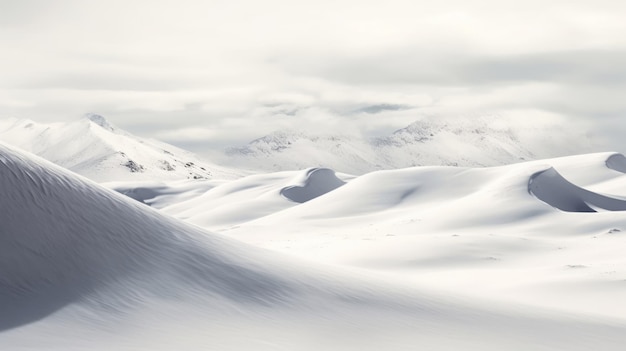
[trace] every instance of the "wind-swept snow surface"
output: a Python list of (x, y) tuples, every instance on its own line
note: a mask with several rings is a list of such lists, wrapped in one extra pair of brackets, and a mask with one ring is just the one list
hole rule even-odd
[[(594, 208), (601, 210), (620, 211), (626, 211), (626, 200), (622, 200), (613, 198), (592, 192), (581, 188), (571, 183), (561, 176), (554, 168), (539, 172), (532, 176), (529, 183), (529, 191), (539, 199), (556, 208), (568, 212), (595, 212)], [(608, 165), (610, 159), (606, 161)]]
[(615, 154), (611, 156), (606, 160), (606, 166), (610, 169), (623, 173), (626, 173), (626, 158), (624, 155), (620, 154)]
[(281, 195), (295, 202), (303, 203), (325, 194), (345, 184), (345, 182), (336, 177), (333, 170), (321, 168), (314, 168), (306, 171), (302, 179), (298, 179), (299, 184), (286, 187), (281, 190)]
[[(44, 161), (0, 145), (0, 322), (0, 348), (8, 350), (46, 349), (51, 350), (111, 349), (120, 350), (274, 350), (278, 349), (301, 350), (335, 349), (340, 350), (413, 350), (417, 349), (444, 350), (472, 349), (481, 350), (621, 350), (626, 340), (626, 326), (622, 320), (561, 314), (522, 306), (508, 306), (425, 292), (394, 283), (371, 273), (352, 271), (332, 266), (301, 262), (241, 244), (165, 216), (143, 204), (108, 190)], [(321, 201), (349, 187), (352, 182), (285, 212)]]
[[(618, 302), (626, 292), (626, 260), (622, 252), (626, 249), (626, 175), (620, 169), (626, 162), (620, 153), (600, 153), (543, 160), (491, 168), (421, 167), (375, 172), (357, 177), (339, 176), (346, 184), (300, 204), (279, 196), (277, 189), (282, 189), (291, 172), (283, 172), (238, 179), (241, 191), (238, 198), (217, 195), (228, 190), (228, 184), (216, 186), (206, 196), (163, 207), (163, 211), (179, 218), (255, 245), (316, 261), (366, 269), (396, 277), (400, 280), (452, 292), (459, 292), (509, 302), (520, 302), (578, 313), (609, 316), (621, 319), (626, 315), (626, 306)], [(215, 208), (238, 208), (255, 216), (230, 216), (228, 221), (220, 221)], [(264, 201), (259, 203), (257, 195), (262, 192)]]

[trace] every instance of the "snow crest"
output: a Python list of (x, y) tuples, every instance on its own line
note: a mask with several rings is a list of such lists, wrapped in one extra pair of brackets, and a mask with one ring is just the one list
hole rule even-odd
[(610, 169), (623, 173), (626, 173), (626, 157), (622, 154), (614, 154), (609, 157), (606, 161), (606, 166)]
[(201, 295), (218, 299), (248, 303), (271, 303), (288, 294), (290, 287), (281, 278), (269, 273), (251, 258), (254, 254), (183, 223), (166, 217), (148, 207), (72, 174), (48, 162), (33, 159), (0, 145), (0, 307), (0, 331), (12, 328), (41, 319), (71, 304), (93, 301), (111, 311), (122, 311), (151, 299)]
[(620, 211), (626, 211), (626, 200), (613, 198), (581, 188), (571, 183), (552, 167), (537, 173), (532, 176), (529, 182), (528, 189), (530, 193), (542, 201), (560, 210), (567, 212), (597, 212), (597, 210)]
[(333, 170), (325, 168), (312, 168), (305, 171), (303, 175), (299, 176), (297, 180), (298, 184), (286, 187), (280, 191), (281, 195), (294, 202), (303, 203), (323, 195), (342, 186), (345, 182), (336, 177), (335, 173)]
[(115, 131), (115, 128), (110, 124), (106, 118), (100, 115), (92, 113), (89, 113), (84, 116), (85, 120), (86, 119), (107, 130), (113, 132)]
[(102, 116), (95, 114), (87, 114), (82, 119), (65, 123), (44, 124), (26, 120), (16, 120), (0, 121), (0, 139), (4, 142), (35, 154), (63, 167), (99, 182), (121, 181), (156, 180), (210, 179), (218, 178), (231, 179), (241, 176), (240, 172), (202, 160), (193, 154), (168, 144), (135, 136), (111, 124)]

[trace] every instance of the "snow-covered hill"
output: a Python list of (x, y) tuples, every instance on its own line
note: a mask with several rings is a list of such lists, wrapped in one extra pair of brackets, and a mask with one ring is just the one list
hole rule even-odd
[[(617, 153), (599, 153), (533, 161), (492, 168), (424, 167), (379, 171), (355, 177), (314, 170), (281, 172), (245, 177), (229, 183), (219, 184), (202, 194), (185, 198), (155, 196), (147, 202), (173, 216), (255, 245), (315, 261), (369, 270), (451, 293), (458, 292), (503, 301), (561, 309), (568, 312), (608, 316), (621, 319), (626, 315), (626, 307), (618, 302), (626, 291), (626, 261), (622, 253), (626, 248), (626, 158)], [(289, 196), (289, 188), (313, 195), (307, 201)]]
[[(423, 291), (364, 271), (355, 271), (325, 264), (301, 261), (258, 249), (188, 225), (38, 158), (0, 144), (0, 319), (0, 347), (9, 350), (45, 349), (50, 350), (208, 350), (317, 350), (321, 348), (333, 350), (412, 350), (419, 348), (442, 350), (476, 349), (485, 350), (621, 350), (626, 340), (626, 324), (619, 320), (586, 315), (566, 315), (528, 306), (504, 305), (494, 302)], [(351, 193), (361, 188), (355, 180), (334, 189), (318, 188), (320, 184), (340, 184), (331, 171), (309, 172), (294, 184), (319, 195), (301, 205), (338, 216), (351, 216), (332, 207), (315, 207), (333, 200), (332, 194)], [(302, 209), (281, 217), (286, 228), (298, 224), (291, 220), (306, 212)], [(395, 192), (379, 188), (381, 197), (393, 201)]]
[(88, 114), (81, 119), (67, 123), (42, 124), (29, 120), (11, 119), (0, 121), (0, 140), (38, 155), (84, 176), (97, 181), (144, 180), (154, 180), (204, 179), (221, 178), (231, 179), (240, 176), (240, 172), (203, 161), (191, 153), (158, 141), (139, 138), (112, 125), (103, 117), (95, 114)]
[(589, 151), (590, 140), (584, 135), (573, 135), (556, 125), (527, 126), (514, 128), (499, 122), (494, 117), (468, 119), (444, 120), (433, 118), (424, 118), (389, 135), (369, 139), (352, 135), (313, 133), (293, 130), (276, 132), (255, 140), (244, 146), (227, 149), (224, 163), (243, 168), (271, 171), (302, 169), (310, 167), (326, 167), (342, 172), (353, 174), (362, 174), (377, 170), (429, 165), (450, 165), (471, 167), (504, 165), (527, 160), (546, 158)]

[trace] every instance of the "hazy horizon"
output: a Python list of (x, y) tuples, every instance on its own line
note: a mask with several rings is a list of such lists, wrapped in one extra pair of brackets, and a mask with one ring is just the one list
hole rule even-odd
[(626, 5), (617, 1), (555, 1), (548, 3), (536, 1), (446, 1), (434, 3), (392, 0), (382, 5), (372, 1), (263, 2), (243, 1), (109, 1), (105, 2), (25, 0), (20, 2), (0, 0), (0, 42), (5, 51), (0, 60), (0, 117), (28, 118), (42, 122), (72, 120), (88, 112), (102, 114), (113, 123), (141, 136), (156, 138), (197, 151), (242, 144), (276, 130), (290, 128), (324, 131), (345, 131), (365, 135), (387, 134), (424, 116), (448, 118), (494, 115), (517, 124), (559, 123), (577, 133), (589, 132), (599, 143), (598, 149), (626, 150), (622, 135), (626, 130), (622, 117), (626, 103), (619, 92), (626, 82), (626, 41), (621, 34), (626, 27), (620, 16)]

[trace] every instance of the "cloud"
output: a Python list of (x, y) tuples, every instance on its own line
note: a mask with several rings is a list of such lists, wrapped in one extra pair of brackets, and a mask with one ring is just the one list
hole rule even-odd
[(185, 1), (114, 0), (98, 2), (63, 0), (55, 2), (30, 0), (20, 1), (0, 0), (0, 44), (4, 49), (0, 59), (0, 116), (14, 116), (45, 121), (73, 119), (88, 111), (103, 114), (115, 124), (144, 136), (162, 137), (179, 144), (192, 141), (196, 150), (241, 143), (277, 129), (295, 127), (323, 131), (347, 131), (367, 134), (384, 133), (407, 125), (420, 116), (471, 116), (485, 114), (520, 116), (526, 123), (553, 114), (583, 128), (595, 128), (616, 148), (626, 148), (626, 143), (613, 131), (621, 129), (626, 103), (620, 93), (626, 83), (626, 27), (621, 14), (626, 11), (626, 2), (603, 0), (593, 2), (564, 0), (545, 1), (445, 0), (427, 3), (404, 0), (377, 1), (329, 0), (298, 2), (277, 0)]
[(309, 62), (302, 60), (284, 62), (283, 67), (292, 75), (308, 74), (344, 84), (370, 86), (375, 85), (467, 86), (523, 83), (532, 82), (545, 82), (565, 84), (603, 85), (618, 86), (626, 84), (626, 50), (578, 50), (506, 55), (477, 55), (469, 53), (446, 53), (407, 49), (389, 52), (383, 52), (367, 57), (341, 57), (320, 62)]
[(382, 103), (383, 104), (378, 104), (366, 106), (358, 109), (353, 112), (358, 113), (376, 114), (385, 111), (393, 111), (406, 110), (411, 109), (411, 106), (405, 105), (396, 104)]

